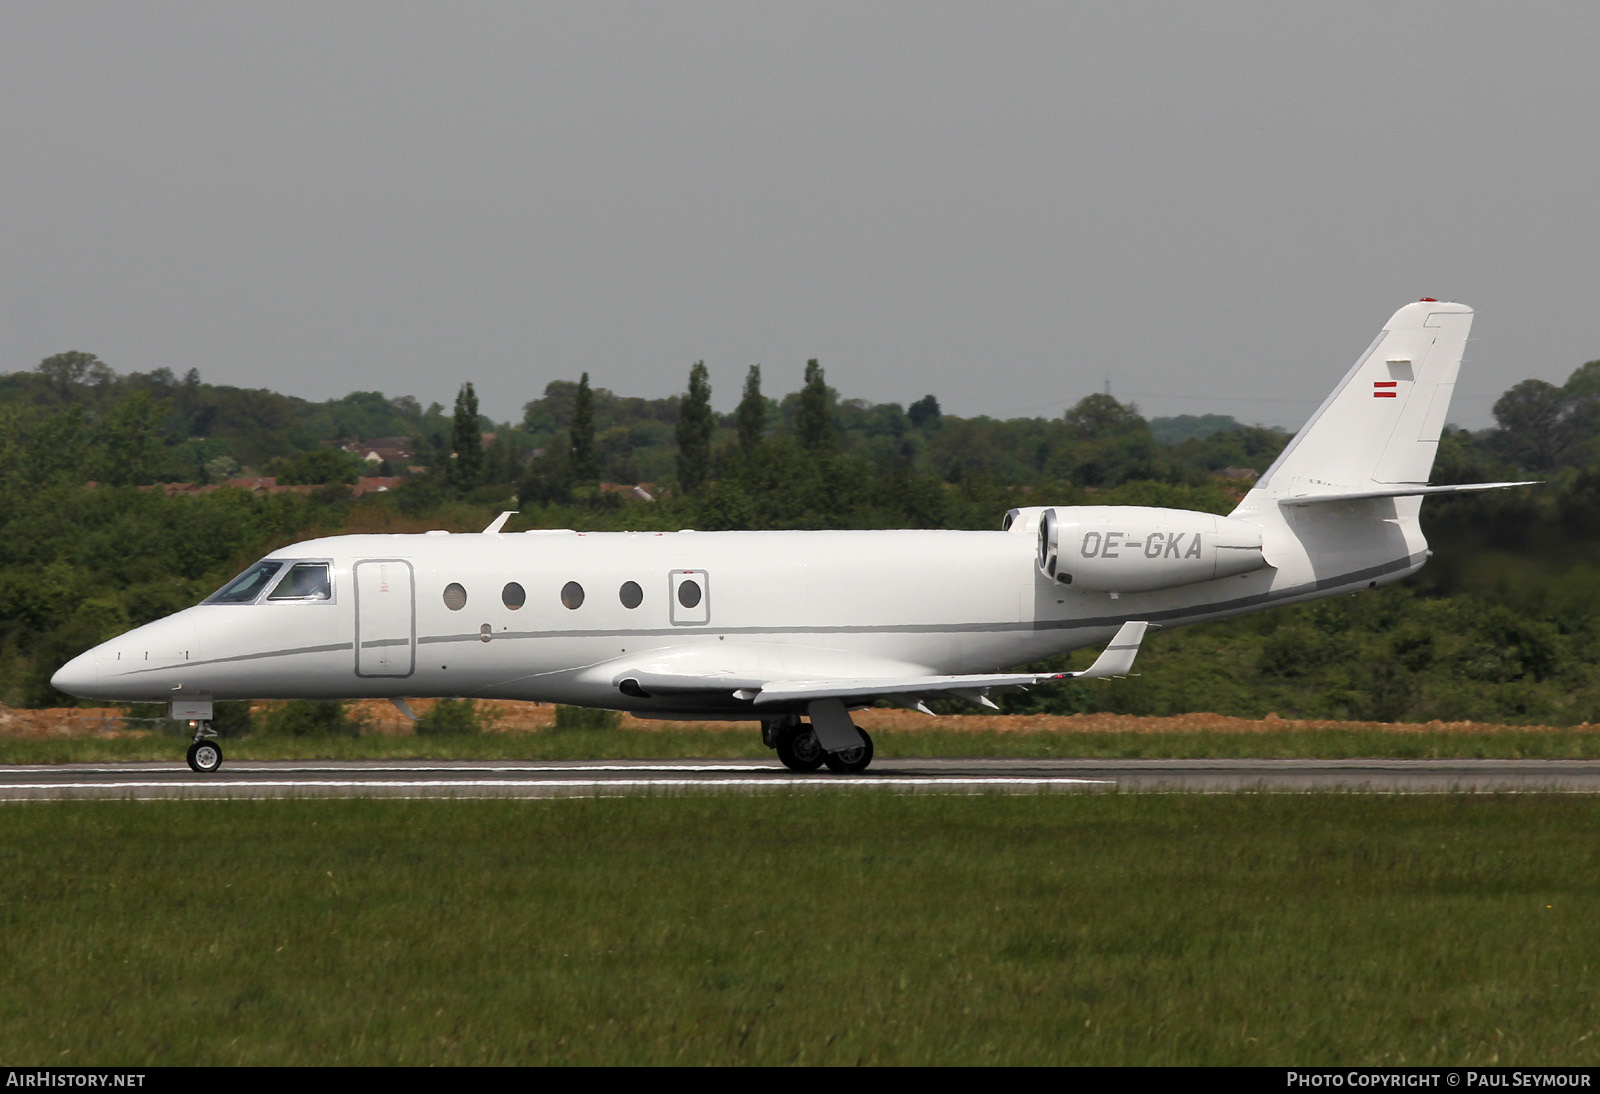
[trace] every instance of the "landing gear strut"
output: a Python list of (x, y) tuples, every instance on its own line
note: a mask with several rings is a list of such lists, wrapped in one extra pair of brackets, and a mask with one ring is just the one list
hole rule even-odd
[(214, 773), (222, 764), (223, 754), (215, 731), (208, 720), (191, 723), (195, 726), (195, 737), (187, 752), (187, 762), (191, 769), (198, 773)]

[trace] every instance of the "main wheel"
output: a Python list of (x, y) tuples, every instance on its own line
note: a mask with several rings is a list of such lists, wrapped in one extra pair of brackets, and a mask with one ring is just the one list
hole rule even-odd
[(212, 740), (201, 740), (191, 744), (187, 753), (187, 761), (192, 770), (199, 773), (213, 773), (221, 766), (223, 755), (219, 744)]
[(856, 727), (864, 743), (858, 747), (837, 752), (826, 753), (824, 761), (832, 772), (842, 774), (853, 774), (863, 772), (870, 764), (874, 755), (873, 743), (867, 732)]
[(809, 772), (818, 769), (826, 760), (826, 754), (822, 748), (812, 727), (806, 723), (779, 733), (776, 749), (780, 761), (791, 770), (799, 772)]

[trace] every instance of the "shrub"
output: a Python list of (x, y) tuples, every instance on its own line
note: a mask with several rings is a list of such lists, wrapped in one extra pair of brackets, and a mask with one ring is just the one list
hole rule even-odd
[(616, 730), (621, 724), (621, 712), (602, 709), (556, 706), (555, 730)]
[(415, 724), (415, 733), (420, 736), (439, 736), (477, 734), (492, 726), (492, 715), (480, 709), (473, 700), (444, 698), (437, 701), (431, 710), (421, 715)]
[(219, 702), (214, 704), (213, 711), (212, 728), (221, 738), (239, 738), (247, 735), (253, 730), (252, 708), (250, 702)]
[(339, 701), (325, 702), (292, 700), (269, 710), (261, 720), (260, 729), (263, 733), (298, 737), (313, 736), (359, 736), (363, 723), (349, 715), (345, 703)]

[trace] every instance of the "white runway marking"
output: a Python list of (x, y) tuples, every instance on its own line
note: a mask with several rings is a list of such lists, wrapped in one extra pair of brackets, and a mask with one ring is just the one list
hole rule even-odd
[(895, 786), (946, 786), (1027, 785), (1111, 783), (1115, 780), (1041, 777), (899, 777), (840, 779), (823, 776), (797, 776), (793, 778), (761, 779), (557, 779), (529, 782), (524, 780), (490, 779), (348, 780), (341, 779), (283, 780), (253, 780), (246, 782), (224, 783), (208, 779), (186, 780), (40, 783), (9, 787), (4, 790), (181, 788), (220, 791), (266, 788), (331, 787), (337, 788), (394, 787), (440, 788), (473, 787), (493, 788), (559, 786), (566, 787), (718, 787), (822, 786), (860, 788)]
[(0, 801), (79, 800), (93, 798), (152, 800), (229, 800), (328, 797), (379, 797), (448, 798), (599, 796), (650, 793), (783, 793), (834, 788), (879, 789), (889, 793), (1062, 793), (1116, 790), (1127, 792), (1281, 792), (1408, 793), (1600, 792), (1600, 760), (1114, 760), (896, 759), (860, 776), (792, 772), (770, 761), (739, 759), (720, 761), (696, 758), (672, 761), (466, 762), (429, 760), (347, 761), (318, 760), (234, 762), (215, 775), (198, 775), (171, 761), (121, 764), (0, 766)]
[(519, 790), (535, 795), (542, 791), (650, 790), (655, 789), (721, 791), (731, 789), (901, 789), (918, 788), (961, 789), (1034, 789), (1054, 786), (1112, 784), (1112, 780), (1057, 777), (891, 777), (844, 779), (805, 775), (792, 777), (708, 779), (553, 779), (534, 781), (507, 779), (281, 779), (222, 782), (210, 778), (126, 781), (72, 781), (25, 784), (0, 788), (0, 801), (34, 798), (53, 793), (79, 791), (115, 796), (119, 791), (137, 795), (141, 792), (195, 792), (208, 797), (259, 797), (265, 791), (391, 791), (446, 792)]
[[(597, 772), (682, 772), (686, 773), (759, 772), (785, 773), (787, 769), (778, 764), (752, 764), (746, 765), (686, 763), (570, 764), (475, 764), (459, 767), (446, 762), (412, 761), (401, 764), (370, 763), (365, 761), (330, 761), (293, 764), (274, 762), (267, 764), (227, 761), (225, 769), (231, 775), (245, 772), (280, 773), (328, 772), (343, 769), (398, 772), (437, 770), (468, 770), (492, 773)], [(167, 761), (151, 761), (117, 766), (72, 765), (75, 769), (88, 774), (121, 774), (129, 772), (174, 771), (176, 765)], [(62, 765), (7, 765), (5, 771), (22, 773), (59, 771)]]

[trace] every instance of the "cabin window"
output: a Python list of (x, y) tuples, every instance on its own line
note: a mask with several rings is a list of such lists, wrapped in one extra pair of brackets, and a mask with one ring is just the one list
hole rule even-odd
[(466, 591), (460, 583), (451, 583), (443, 590), (443, 601), (446, 607), (453, 611), (458, 611), (464, 608), (467, 602), (467, 596)]
[(268, 599), (273, 601), (290, 600), (327, 600), (331, 598), (331, 586), (329, 576), (329, 564), (321, 562), (295, 563), (270, 593)]
[(510, 582), (505, 585), (502, 591), (502, 600), (505, 607), (511, 610), (518, 610), (526, 603), (526, 596), (524, 588), (516, 582)]
[(702, 591), (698, 582), (691, 579), (682, 581), (679, 585), (677, 593), (679, 602), (684, 608), (694, 608), (699, 604), (702, 598)]
[(580, 607), (584, 600), (584, 591), (581, 585), (574, 581), (570, 581), (563, 586), (561, 593), (561, 601), (566, 608), (575, 610)]
[(619, 594), (622, 605), (629, 609), (635, 609), (642, 603), (643, 595), (641, 586), (637, 582), (629, 581), (621, 586)]
[(252, 603), (284, 564), (276, 561), (261, 561), (248, 569), (206, 600), (205, 603)]

